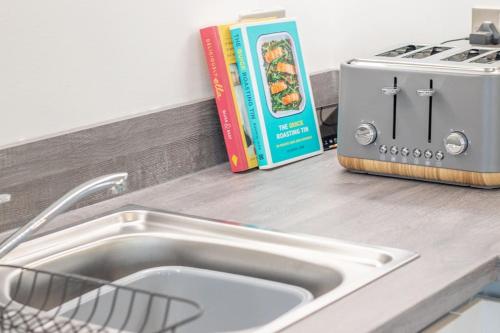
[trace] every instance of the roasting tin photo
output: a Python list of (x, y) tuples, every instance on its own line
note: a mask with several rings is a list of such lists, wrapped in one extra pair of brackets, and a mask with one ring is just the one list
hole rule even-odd
[(304, 86), (297, 61), (297, 55), (296, 50), (292, 36), (285, 32), (262, 35), (257, 42), (259, 64), (262, 74), (266, 97), (268, 107), (274, 117), (283, 117), (299, 113), (304, 110), (305, 100)]
[(378, 53), (373, 57), (353, 59), (341, 65), (338, 155), (341, 164), (348, 169), (361, 172), (488, 188), (500, 187), (500, 85), (500, 62), (499, 49), (494, 47), (476, 46), (465, 42), (454, 46), (404, 44)]

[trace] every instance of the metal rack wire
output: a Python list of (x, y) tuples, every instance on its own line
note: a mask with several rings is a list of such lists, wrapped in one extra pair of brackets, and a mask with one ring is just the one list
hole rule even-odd
[(153, 293), (82, 276), (56, 273), (12, 265), (0, 265), (0, 331), (7, 333), (61, 333), (86, 332), (90, 333), (119, 332), (150, 333), (175, 333), (178, 328), (191, 322), (200, 317), (203, 311), (200, 305), (193, 301), (177, 297)]

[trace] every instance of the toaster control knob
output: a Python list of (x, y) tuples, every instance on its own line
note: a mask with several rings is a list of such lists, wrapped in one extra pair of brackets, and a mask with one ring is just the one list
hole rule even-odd
[(420, 149), (416, 148), (413, 151), (413, 156), (416, 158), (420, 158), (422, 155), (422, 151)]
[(431, 159), (433, 156), (433, 152), (430, 150), (425, 150), (424, 153), (424, 157), (427, 159)]
[(375, 127), (371, 124), (367, 123), (362, 123), (364, 124), (359, 125), (355, 132), (355, 138), (358, 143), (365, 146), (373, 143), (376, 139), (377, 135), (377, 131)]
[(397, 146), (391, 146), (390, 151), (391, 155), (397, 155), (399, 152), (399, 150)]
[(445, 138), (444, 142), (446, 151), (451, 155), (459, 155), (465, 152), (468, 146), (468, 141), (467, 137), (463, 133), (455, 131), (451, 133)]
[(405, 157), (406, 157), (410, 154), (410, 150), (406, 147), (403, 147), (401, 150), (401, 155)]
[(444, 159), (444, 153), (441, 151), (437, 151), (435, 155), (435, 158), (439, 161), (440, 161)]

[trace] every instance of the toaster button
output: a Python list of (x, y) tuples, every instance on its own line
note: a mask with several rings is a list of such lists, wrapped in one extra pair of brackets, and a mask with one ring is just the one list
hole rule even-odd
[(382, 154), (386, 154), (388, 150), (386, 145), (381, 145), (379, 148), (379, 152)]
[(430, 150), (425, 150), (424, 155), (425, 158), (427, 159), (431, 159), (433, 156), (433, 152)]
[(416, 148), (413, 151), (413, 156), (416, 158), (420, 158), (422, 155), (422, 151), (420, 149)]
[(393, 155), (397, 155), (399, 151), (398, 147), (396, 146), (391, 146), (390, 151), (391, 154)]
[(401, 155), (405, 157), (406, 157), (410, 154), (410, 150), (406, 147), (403, 147), (401, 150)]
[(444, 156), (444, 153), (441, 151), (437, 151), (435, 155), (435, 158), (440, 161), (443, 160)]

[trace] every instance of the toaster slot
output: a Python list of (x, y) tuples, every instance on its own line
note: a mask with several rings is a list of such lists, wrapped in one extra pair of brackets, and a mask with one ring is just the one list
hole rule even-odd
[(406, 56), (403, 58), (422, 59), (423, 59), (440, 53), (451, 49), (451, 47), (448, 47), (437, 46), (433, 47), (427, 48), (412, 54)]
[(496, 52), (491, 53), (477, 59), (471, 62), (474, 63), (487, 64), (491, 64), (497, 61), (500, 61), (500, 51), (496, 51)]
[(489, 51), (489, 50), (485, 49), (481, 49), (473, 48), (453, 55), (441, 60), (445, 61), (462, 62), (476, 57)]
[(393, 85), (391, 86), (382, 88), (381, 90), (383, 94), (389, 97), (392, 97), (392, 139), (396, 139), (397, 116), (397, 95), (401, 90), (402, 89), (398, 87), (398, 81), (397, 77), (393, 77)]
[(429, 91), (432, 92), (429, 97), (428, 116), (428, 143), (431, 143), (432, 139), (432, 124), (433, 100), (433, 95), (432, 97), (434, 90), (433, 85), (433, 81), (431, 78), (429, 85)]
[[(393, 97), (393, 110), (392, 129), (392, 137), (394, 141), (396, 139), (396, 135), (397, 107), (397, 94), (394, 94)], [(396, 90), (398, 89), (398, 82), (397, 77), (394, 77), (393, 82), (394, 82), (393, 85)]]
[(376, 55), (378, 56), (389, 57), (397, 57), (402, 55), (408, 53), (415, 51), (424, 47), (425, 46), (419, 45), (407, 45), (402, 47), (385, 52), (381, 54)]
[(428, 114), (427, 135), (427, 139), (428, 143), (431, 143), (432, 139), (432, 126), (433, 114), (432, 116), (433, 110), (433, 96), (435, 92), (432, 78), (429, 82), (429, 88), (418, 89), (416, 94), (420, 97), (424, 98), (428, 98)]

